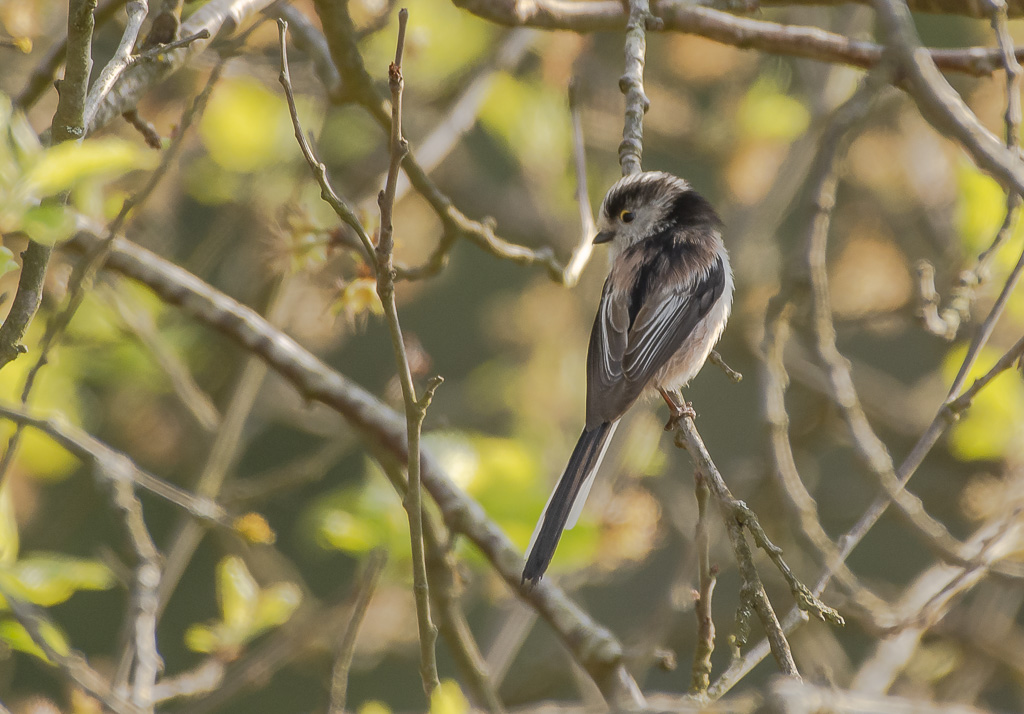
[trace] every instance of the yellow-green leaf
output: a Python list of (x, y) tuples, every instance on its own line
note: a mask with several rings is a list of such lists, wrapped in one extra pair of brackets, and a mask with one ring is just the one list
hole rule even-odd
[(285, 103), (282, 97), (272, 92), (253, 79), (240, 78), (221, 83), (211, 97), (200, 124), (200, 132), (210, 155), (216, 163), (228, 170), (243, 173), (257, 171), (292, 155), (298, 156)]
[[(46, 662), (51, 663), (44, 651), (40, 648), (21, 624), (11, 619), (0, 620), (0, 639), (12, 649), (24, 652), (34, 656)], [(70, 654), (70, 648), (64, 635), (57, 627), (48, 621), (44, 620), (39, 623), (39, 632), (45, 642), (59, 655), (64, 656)]]
[(280, 625), (288, 621), (301, 602), (302, 594), (298, 586), (289, 582), (280, 582), (272, 585), (260, 593), (254, 618), (251, 637), (263, 631)]
[(38, 243), (51, 246), (70, 238), (75, 228), (75, 219), (66, 206), (56, 203), (48, 202), (28, 208), (22, 215), (19, 228), (30, 238)]
[(143, 148), (136, 142), (113, 138), (88, 139), (80, 143), (66, 142), (45, 149), (28, 172), (27, 181), (32, 190), (40, 196), (53, 195), (72, 188), (80, 182), (89, 179), (115, 177), (136, 169), (150, 169), (155, 167), (158, 160), (156, 152)]
[(228, 556), (221, 560), (217, 567), (217, 590), (223, 621), (229, 628), (242, 632), (247, 631), (253, 626), (259, 594), (259, 588), (242, 559), (235, 556)]
[[(976, 395), (970, 407), (953, 426), (950, 436), (950, 448), (957, 457), (964, 460), (999, 460), (1010, 457), (1024, 455), (1024, 384), (1016, 371), (1010, 370), (997, 377)], [(986, 373), (1000, 356), (1000, 350), (985, 347), (968, 376), (967, 384)], [(962, 363), (966, 352), (966, 345), (959, 345), (950, 351), (943, 365), (943, 372), (950, 382)]]
[(212, 653), (219, 649), (220, 639), (214, 629), (206, 625), (198, 624), (193, 624), (187, 628), (184, 637), (185, 644), (191, 650), (195, 652), (206, 654)]
[(741, 102), (736, 115), (738, 133), (744, 138), (790, 141), (806, 131), (810, 121), (810, 114), (807, 108), (798, 100), (782, 92), (775, 81), (765, 77), (754, 84)]
[(391, 714), (392, 711), (386, 703), (378, 700), (370, 700), (363, 703), (358, 710), (358, 714)]
[(105, 590), (113, 587), (115, 581), (112, 573), (107, 566), (97, 561), (72, 558), (60, 555), (34, 555), (19, 560), (2, 568), (0, 575), (5, 585), (15, 596), (39, 606), (47, 607), (63, 603), (79, 590)]
[(15, 260), (13, 252), (5, 246), (0, 246), (0, 276), (19, 269), (20, 267), (19, 263)]
[(9, 488), (10, 479), (5, 479), (0, 486), (0, 563), (13, 563), (17, 558), (19, 547), (19, 533), (15, 514), (13, 501)]
[(469, 710), (469, 703), (458, 684), (452, 680), (446, 679), (431, 693), (430, 714), (467, 714)]

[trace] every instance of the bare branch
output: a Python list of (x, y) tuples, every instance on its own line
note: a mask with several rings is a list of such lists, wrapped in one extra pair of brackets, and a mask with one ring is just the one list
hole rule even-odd
[(439, 684), (435, 649), (437, 630), (431, 618), (429, 586), (427, 580), (423, 536), (423, 517), (421, 485), (420, 438), (426, 411), (435, 390), (444, 380), (440, 377), (434, 377), (421, 399), (417, 397), (399, 319), (395, 297), (393, 254), (394, 247), (393, 214), (397, 182), (401, 164), (409, 149), (408, 143), (402, 133), (402, 96), (404, 85), (402, 70), (408, 12), (404, 7), (399, 13), (399, 24), (395, 58), (389, 69), (389, 84), (391, 95), (390, 163), (386, 183), (378, 198), (381, 220), (379, 241), (376, 250), (377, 293), (383, 306), (390, 333), (403, 395), (407, 425), (408, 453), (407, 463), (408, 487), (403, 502), (409, 520), (413, 569), (413, 583), (420, 645), (421, 675), (424, 690), (428, 698)]
[[(855, 40), (815, 27), (783, 24), (741, 17), (708, 7), (676, 0), (652, 0), (651, 13), (663, 22), (662, 30), (694, 34), (725, 44), (742, 48), (844, 64), (869, 69), (881, 63), (883, 47), (871, 42)], [(457, 0), (456, 5), (497, 24), (579, 32), (620, 31), (626, 26), (629, 15), (625, 4), (614, 0), (590, 0), (583, 2), (567, 2), (563, 0)], [(933, 62), (943, 71), (964, 73), (976, 76), (990, 75), (1002, 67), (999, 48), (971, 47), (960, 49), (929, 49)], [(1024, 57), (1024, 48), (1014, 50), (1018, 58)]]
[(346, 709), (348, 678), (359, 630), (382, 573), (387, 557), (386, 552), (378, 550), (370, 553), (355, 591), (356, 594), (351, 616), (337, 647), (335, 663), (332, 672), (328, 714), (342, 714)]

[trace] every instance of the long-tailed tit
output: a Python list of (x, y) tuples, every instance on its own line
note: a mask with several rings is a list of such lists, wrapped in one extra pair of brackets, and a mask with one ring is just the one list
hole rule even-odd
[(574, 527), (619, 420), (644, 391), (657, 391), (669, 405), (675, 418), (693, 413), (685, 403), (679, 404), (674, 395), (698, 373), (722, 333), (730, 312), (733, 293), (732, 270), (720, 233), (721, 221), (711, 205), (683, 180), (664, 172), (641, 172), (624, 177), (610, 188), (601, 206), (595, 243), (610, 243), (611, 268), (605, 283), (590, 340), (587, 363), (586, 423), (568, 463), (539, 520), (529, 546), (522, 580), (536, 582), (546, 571), (564, 529)]

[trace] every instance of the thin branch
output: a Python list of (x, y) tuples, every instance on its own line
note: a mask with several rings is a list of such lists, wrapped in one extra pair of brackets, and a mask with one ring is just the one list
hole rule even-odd
[(37, 429), (46, 434), (62, 447), (83, 461), (94, 466), (98, 474), (113, 483), (119, 480), (126, 480), (147, 491), (186, 511), (191, 517), (219, 527), (233, 528), (232, 518), (223, 508), (210, 498), (192, 494), (139, 468), (124, 454), (115, 450), (75, 426), (50, 418), (36, 417), (16, 407), (0, 403), (0, 417), (21, 425)]
[[(737, 16), (731, 13), (679, 0), (652, 0), (651, 13), (663, 22), (662, 30), (698, 35), (726, 45), (871, 69), (881, 62), (884, 48), (876, 43), (856, 40), (815, 27), (782, 24)], [(456, 0), (457, 5), (492, 22), (513, 27), (532, 27), (579, 32), (622, 31), (630, 17), (626, 3), (615, 0), (589, 0), (585, 2), (567, 2), (561, 0)], [(989, 76), (1001, 68), (1001, 53), (997, 47), (971, 47), (960, 49), (931, 49), (927, 52), (942, 71), (963, 73), (975, 76)], [(1014, 51), (1018, 58), (1024, 57), (1024, 47)]]
[(83, 126), (87, 132), (100, 103), (110, 90), (119, 77), (131, 65), (131, 57), (143, 23), (148, 13), (148, 2), (144, 0), (130, 0), (126, 3), (127, 23), (120, 41), (112, 57), (101, 71), (99, 76), (89, 89), (89, 93), (85, 100), (83, 116)]
[[(157, 60), (135, 63), (122, 72), (114, 85), (99, 102), (89, 126), (89, 133), (95, 133), (113, 119), (134, 108), (142, 97), (154, 86), (186, 66), (216, 38), (230, 35), (239, 25), (269, 5), (274, 0), (211, 0), (189, 16), (179, 29), (181, 37), (196, 39), (181, 47), (159, 54)], [(200, 35), (204, 30), (210, 34), (205, 40)]]
[[(68, 37), (66, 34), (50, 48), (45, 56), (36, 66), (21, 92), (17, 96), (13, 102), (15, 107), (27, 112), (43, 95), (47, 90), (53, 88), (54, 78), (61, 65), (65, 60), (68, 44)], [(118, 10), (125, 5), (126, 0), (106, 0), (98, 4), (94, 13), (94, 19), (95, 27), (100, 27), (112, 19)]]
[(597, 232), (589, 195), (587, 176), (586, 154), (579, 103), (579, 87), (575, 78), (569, 85), (569, 108), (573, 132), (574, 166), (576, 181), (576, 200), (579, 212), (581, 229), (580, 239), (564, 269), (562, 283), (568, 288), (576, 285), (593, 252), (593, 238)]
[(619, 81), (619, 88), (625, 96), (625, 119), (623, 131), (623, 139), (618, 148), (619, 162), (624, 176), (642, 171), (641, 164), (643, 148), (643, 119), (650, 106), (650, 102), (644, 90), (643, 77), (646, 52), (646, 33), (649, 24), (651, 29), (658, 29), (662, 22), (651, 14), (649, 0), (629, 0), (629, 15), (626, 27), (625, 48), (625, 71)]
[[(51, 125), (51, 141), (56, 144), (71, 140), (80, 141), (85, 135), (84, 113), (86, 97), (92, 65), (92, 39), (95, 23), (96, 0), (72, 0), (69, 6), (67, 54), (63, 79), (58, 83), (59, 93), (58, 105)], [(0, 369), (27, 351), (20, 343), (40, 304), (51, 247), (30, 241), (22, 256), (22, 268), (17, 291), (8, 315), (0, 329)], [(12, 437), (14, 443), (9, 445), (0, 468), (1, 481), (12, 459), (16, 439)]]
[(696, 498), (698, 507), (698, 517), (694, 544), (697, 551), (698, 563), (699, 587), (694, 608), (697, 620), (697, 643), (695, 647), (691, 678), (690, 691), (699, 696), (706, 695), (712, 670), (711, 657), (715, 648), (715, 627), (712, 610), (712, 600), (714, 588), (716, 583), (717, 567), (711, 565), (710, 544), (710, 525), (707, 510), (711, 492), (703, 475), (699, 473), (695, 475)]
[(288, 26), (286, 21), (279, 19), (278, 23), (281, 53), (280, 57), (281, 69), (279, 80), (284, 89), (293, 125), (295, 136), (301, 151), (321, 189), (321, 197), (344, 223), (354, 230), (363, 246), (368, 264), (374, 265), (375, 248), (372, 240), (353, 210), (337, 195), (327, 176), (326, 167), (317, 157), (305, 135), (299, 119), (291, 82), (286, 41), (286, 35)]
[(393, 213), (398, 176), (402, 160), (408, 152), (408, 143), (402, 134), (402, 96), (404, 85), (402, 67), (408, 11), (404, 8), (398, 12), (399, 24), (395, 58), (389, 69), (392, 114), (391, 119), (390, 161), (386, 184), (378, 198), (381, 219), (379, 240), (376, 250), (377, 293), (383, 306), (390, 333), (403, 395), (407, 426), (408, 451), (407, 468), (409, 483), (403, 502), (409, 521), (413, 570), (413, 587), (416, 605), (421, 660), (420, 669), (424, 691), (429, 697), (439, 684), (435, 649), (438, 630), (431, 619), (429, 588), (426, 571), (423, 537), (423, 518), (421, 486), (420, 438), (426, 411), (436, 389), (444, 380), (435, 376), (426, 388), (422, 398), (417, 397), (400, 324), (395, 296), (393, 256), (394, 245)]
[(0, 594), (6, 601), (8, 607), (19, 623), (25, 628), (32, 640), (59, 669), (86, 692), (100, 701), (109, 709), (117, 714), (145, 714), (145, 710), (126, 700), (112, 688), (108, 680), (89, 665), (85, 658), (77, 652), (61, 653), (54, 648), (43, 634), (43, 630), (48, 624), (46, 618), (36, 606), (18, 599), (0, 585)]
[(354, 657), (356, 642), (360, 627), (381, 576), (387, 557), (386, 551), (378, 550), (370, 553), (355, 591), (356, 594), (351, 616), (337, 647), (335, 661), (332, 671), (328, 714), (341, 714), (346, 710), (347, 692), (349, 671)]
[[(493, 681), (488, 664), (481, 653), (464, 614), (458, 593), (460, 577), (456, 560), (451, 547), (451, 540), (429, 512), (423, 512), (423, 536), (430, 587), (430, 594), (438, 620), (439, 632), (445, 640), (461, 675), (477, 705), (492, 714), (502, 714), (504, 709), (496, 689), (498, 682)], [(376, 454), (377, 461), (399, 495), (404, 501), (408, 492), (408, 481), (403, 472), (403, 465), (388, 454)]]

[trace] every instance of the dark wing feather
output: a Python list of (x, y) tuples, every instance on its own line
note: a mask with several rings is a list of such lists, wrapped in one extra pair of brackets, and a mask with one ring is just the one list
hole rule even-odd
[[(648, 275), (644, 293), (636, 296), (628, 290), (612, 289), (613, 275), (606, 281), (599, 309), (591, 335), (588, 357), (587, 429), (618, 419), (638, 397), (650, 380), (681, 346), (724, 291), (725, 275), (723, 262), (716, 257), (708, 270), (695, 281), (667, 280), (680, 266), (662, 262), (641, 269), (656, 270), (657, 275)], [(635, 318), (630, 319), (631, 302)]]
[(721, 259), (716, 259), (707, 273), (694, 283), (675, 290), (660, 290), (646, 299), (629, 331), (628, 342), (621, 364), (623, 373), (627, 381), (645, 385), (682, 345), (698, 323), (708, 312), (724, 291), (725, 279), (724, 268)]

